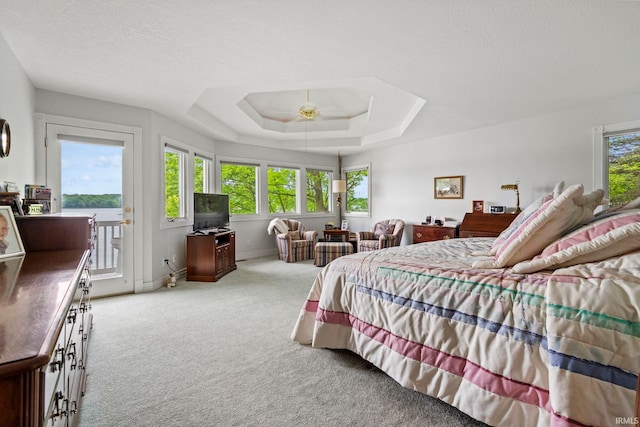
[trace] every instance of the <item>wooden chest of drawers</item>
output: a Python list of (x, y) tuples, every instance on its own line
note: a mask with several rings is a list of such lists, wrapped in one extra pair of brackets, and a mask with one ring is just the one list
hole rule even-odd
[(467, 213), (464, 218), (460, 226), (460, 237), (464, 238), (471, 237), (497, 237), (503, 230), (507, 228), (516, 217), (516, 214)]
[(413, 225), (413, 243), (419, 243), (458, 237), (458, 227), (441, 226), (431, 225)]

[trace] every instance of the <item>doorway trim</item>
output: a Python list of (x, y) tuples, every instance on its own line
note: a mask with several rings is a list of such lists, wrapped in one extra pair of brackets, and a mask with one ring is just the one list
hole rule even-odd
[(46, 129), (49, 124), (91, 128), (101, 130), (133, 134), (133, 195), (134, 205), (133, 220), (136, 225), (133, 229), (133, 269), (134, 293), (140, 293), (144, 291), (142, 260), (143, 248), (143, 229), (142, 170), (142, 128), (74, 118), (40, 113), (35, 113), (35, 178), (36, 182), (46, 182)]

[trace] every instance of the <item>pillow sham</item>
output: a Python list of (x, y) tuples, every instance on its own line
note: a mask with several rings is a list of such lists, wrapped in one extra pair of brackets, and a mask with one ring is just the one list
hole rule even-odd
[(590, 262), (595, 262), (632, 252), (640, 249), (640, 209), (628, 209), (617, 214), (601, 218), (597, 217), (593, 220), (550, 244), (538, 255), (530, 260), (520, 262), (513, 267), (513, 271), (517, 273), (531, 273), (542, 270), (565, 267)]
[(587, 195), (583, 195), (584, 187), (580, 183), (570, 187), (558, 196), (544, 202), (541, 207), (531, 214), (510, 234), (499, 248), (493, 258), (480, 260), (473, 263), (473, 268), (500, 268), (514, 265), (521, 261), (527, 260), (538, 254), (549, 244), (557, 239), (570, 228), (593, 217), (593, 211), (604, 195), (603, 190), (597, 190)]
[(495, 255), (500, 247), (507, 239), (513, 233), (532, 215), (539, 210), (542, 205), (548, 201), (559, 196), (564, 189), (565, 183), (564, 181), (559, 181), (554, 187), (553, 191), (549, 194), (542, 197), (529, 204), (512, 222), (506, 229), (502, 231), (494, 241), (489, 251), (490, 255)]

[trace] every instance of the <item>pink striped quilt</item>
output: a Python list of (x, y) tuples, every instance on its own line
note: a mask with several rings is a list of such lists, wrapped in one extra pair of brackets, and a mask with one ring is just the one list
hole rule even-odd
[(446, 240), (354, 254), (334, 260), (319, 273), (302, 308), (292, 335), (294, 341), (323, 348), (348, 349), (374, 364), (403, 386), (443, 400), (480, 421), (496, 426), (609, 426), (632, 423), (637, 375), (640, 369), (640, 252), (593, 263), (533, 274), (517, 274), (508, 269), (474, 269), (470, 266), (477, 259), (471, 252), (488, 250), (493, 239), (473, 238)]

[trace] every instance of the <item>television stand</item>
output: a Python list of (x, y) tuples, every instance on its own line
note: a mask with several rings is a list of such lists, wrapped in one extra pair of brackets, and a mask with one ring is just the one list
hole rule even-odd
[(214, 232), (213, 230), (206, 234), (199, 234), (195, 233), (187, 235), (187, 281), (197, 281), (214, 282), (230, 272), (237, 269), (235, 254), (235, 231)]

